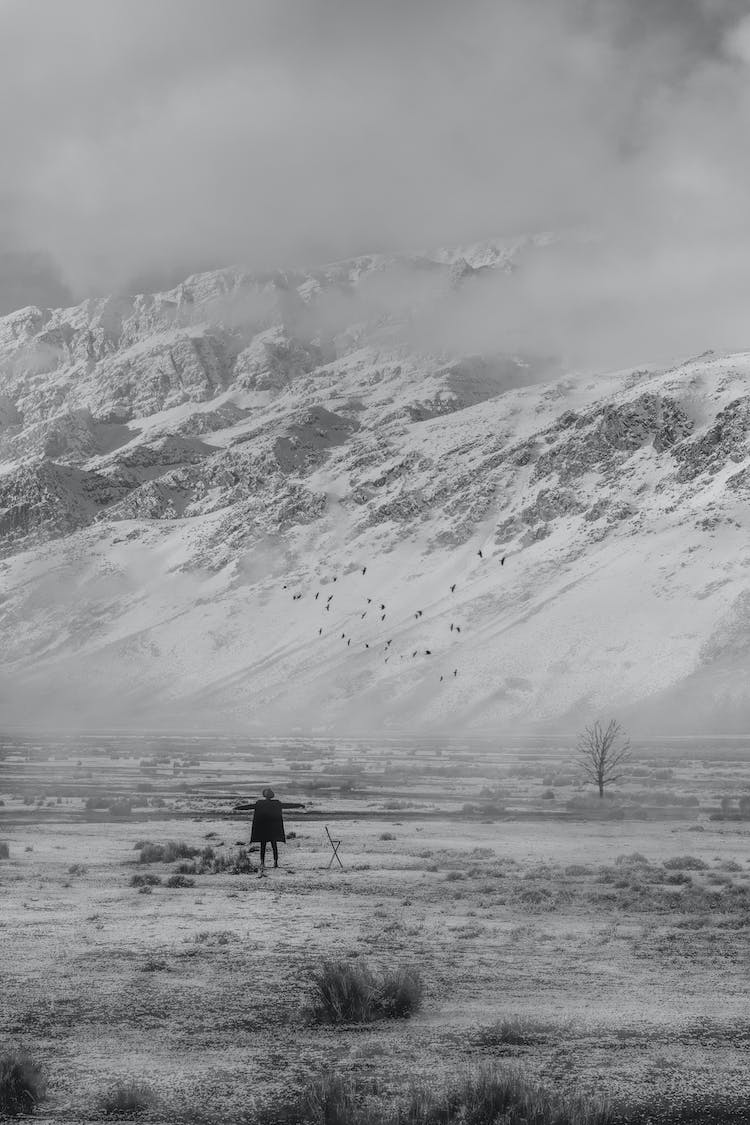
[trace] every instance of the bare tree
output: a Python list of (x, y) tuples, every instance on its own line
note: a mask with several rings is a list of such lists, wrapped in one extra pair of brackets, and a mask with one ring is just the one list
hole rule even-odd
[(612, 718), (605, 729), (598, 720), (578, 737), (577, 752), (582, 759), (583, 770), (589, 780), (598, 785), (599, 795), (603, 799), (605, 785), (618, 780), (622, 777), (622, 769), (629, 757), (630, 744), (618, 722)]

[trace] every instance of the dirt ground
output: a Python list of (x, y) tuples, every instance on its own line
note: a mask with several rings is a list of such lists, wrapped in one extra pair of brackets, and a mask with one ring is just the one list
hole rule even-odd
[[(653, 1095), (682, 1098), (714, 1091), (750, 1094), (750, 820), (717, 818), (721, 791), (744, 790), (750, 768), (746, 758), (675, 758), (664, 785), (682, 801), (694, 790), (700, 805), (659, 806), (619, 819), (568, 807), (582, 792), (559, 775), (554, 798), (541, 799), (546, 773), (564, 768), (555, 749), (525, 760), (523, 777), (514, 755), (482, 757), (464, 747), (466, 770), (453, 780), (439, 774), (446, 758), (389, 757), (392, 785), (382, 775), (367, 786), (349, 748), (338, 774), (317, 757), (305, 784), (289, 765), (300, 746), (272, 762), (282, 798), (307, 801), (307, 810), (285, 817), (293, 836), (281, 850), (281, 867), (266, 874), (195, 874), (193, 887), (164, 886), (178, 863), (139, 864), (137, 842), (177, 840), (228, 854), (249, 837), (248, 819), (228, 812), (237, 793), (253, 793), (270, 767), (227, 758), (194, 765), (187, 794), (179, 771), (150, 773), (149, 803), (120, 816), (83, 809), (94, 788), (135, 793), (144, 759), (127, 758), (9, 755), (0, 767), (0, 836), (11, 855), (0, 862), (1, 1036), (4, 1045), (24, 1044), (48, 1069), (50, 1094), (37, 1119), (64, 1122), (99, 1120), (96, 1097), (118, 1080), (133, 1078), (154, 1088), (165, 1101), (159, 1120), (231, 1120), (282, 1095), (326, 1067), (378, 1077), (395, 1091), (420, 1075), (431, 1081), (482, 1061), (511, 1060), (546, 1084), (643, 1102)], [(361, 959), (371, 966), (417, 965), (427, 986), (422, 1010), (408, 1020), (322, 1028), (305, 1015), (311, 973), (325, 958)], [(325, 824), (341, 843), (344, 870), (330, 863)], [(144, 871), (162, 877), (148, 894), (129, 884)], [(642, 794), (648, 777), (630, 785)]]

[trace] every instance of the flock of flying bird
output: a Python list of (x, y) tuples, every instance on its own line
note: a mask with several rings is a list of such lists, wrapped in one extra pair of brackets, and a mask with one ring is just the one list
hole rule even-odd
[[(386, 604), (375, 601), (372, 597), (366, 596), (367, 607), (373, 606), (373, 610), (365, 609), (360, 615), (360, 620), (364, 620), (369, 611), (379, 616), (381, 625), (387, 619), (387, 609)], [(391, 649), (393, 638), (391, 637), (384, 642), (384, 663), (388, 663), (392, 654)], [(323, 605), (323, 612), (330, 613), (334, 597), (331, 592)], [(350, 649), (353, 637), (343, 630), (339, 639), (346, 642), (346, 646)], [(450, 622), (450, 633), (461, 634), (461, 626), (454, 622)], [(300, 601), (304, 595), (300, 591), (292, 594), (292, 601)], [(417, 609), (413, 614), (416, 621), (423, 616), (423, 609)], [(368, 650), (377, 642), (363, 641), (364, 648)], [(316, 590), (313, 601), (320, 601), (322, 590)], [(411, 659), (415, 658), (421, 653), (419, 648), (412, 650)], [(422, 652), (426, 656), (433, 656), (433, 651), (426, 647)], [(361, 577), (367, 575), (367, 565), (361, 567)], [(454, 593), (458, 584), (454, 582), (450, 587), (450, 594)], [(483, 550), (479, 549), (476, 553), (480, 559), (484, 559)], [(500, 560), (500, 565), (504, 566), (507, 556), (503, 555)], [(323, 635), (323, 625), (318, 628), (318, 637)], [(458, 668), (453, 668), (453, 679), (458, 676)], [(441, 674), (439, 678), (441, 683), (446, 678), (445, 674)], [(337, 583), (337, 575), (331, 579), (332, 583)], [(283, 589), (288, 590), (288, 584), (284, 584)], [(401, 654), (400, 659), (406, 658)]]

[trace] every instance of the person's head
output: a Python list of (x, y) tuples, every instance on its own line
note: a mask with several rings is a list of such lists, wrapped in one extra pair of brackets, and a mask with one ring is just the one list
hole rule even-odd
[(272, 788), (268, 787), (262, 790), (262, 797), (269, 799), (274, 799), (274, 792)]

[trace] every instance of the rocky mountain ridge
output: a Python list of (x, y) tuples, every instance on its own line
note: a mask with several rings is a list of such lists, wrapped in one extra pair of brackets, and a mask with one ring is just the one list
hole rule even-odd
[(372, 723), (455, 725), (459, 729), (575, 722), (605, 707), (654, 725), (742, 723), (746, 714), (747, 600), (747, 505), (750, 486), (750, 355), (702, 355), (668, 369), (576, 374), (545, 355), (428, 351), (412, 329), (426, 307), (437, 317), (487, 284), (511, 284), (526, 255), (545, 252), (542, 238), (403, 259), (371, 256), (310, 271), (259, 276), (238, 268), (192, 277), (168, 293), (89, 301), (68, 310), (23, 309), (0, 320), (0, 568), (4, 638), (0, 703), (19, 722), (40, 695), (52, 717), (142, 722), (175, 715), (259, 725), (298, 721), (324, 728)]

